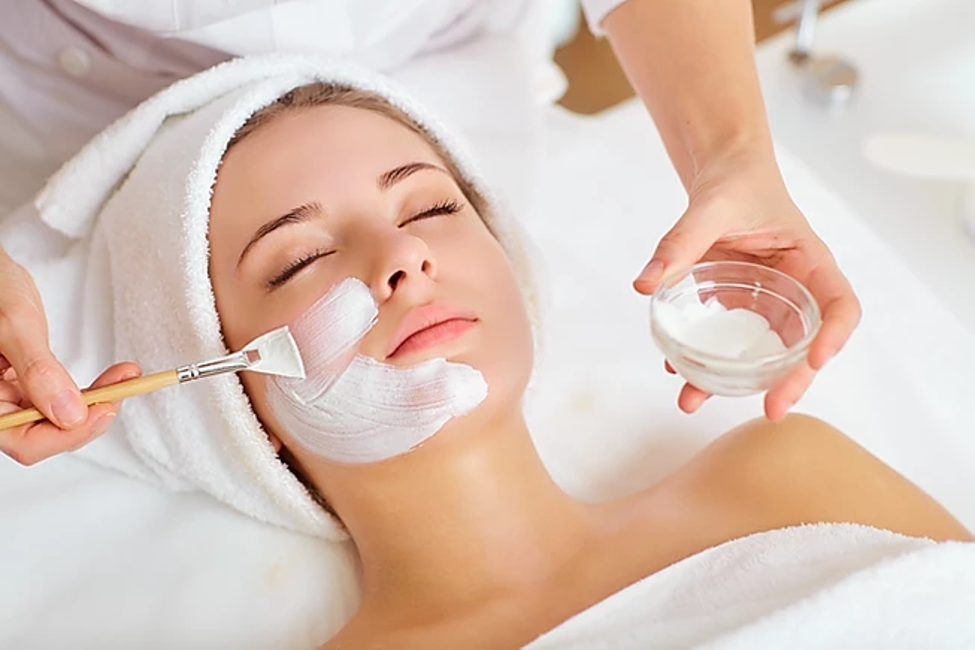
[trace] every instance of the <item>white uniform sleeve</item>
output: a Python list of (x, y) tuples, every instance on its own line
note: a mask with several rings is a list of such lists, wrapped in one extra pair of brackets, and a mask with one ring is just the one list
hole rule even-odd
[(612, 11), (624, 3), (627, 0), (581, 0), (582, 7), (590, 30), (595, 36), (604, 36), (605, 32), (601, 29), (601, 24), (604, 18)]

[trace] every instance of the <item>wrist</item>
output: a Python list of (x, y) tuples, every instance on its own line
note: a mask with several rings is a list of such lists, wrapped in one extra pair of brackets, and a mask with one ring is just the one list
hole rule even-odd
[(690, 178), (694, 180), (716, 168), (726, 169), (730, 166), (742, 166), (746, 168), (769, 168), (777, 173), (778, 169), (771, 137), (765, 129), (756, 131), (738, 130), (726, 136), (713, 138), (708, 141), (688, 144), (688, 154), (692, 167)]
[(771, 147), (751, 146), (741, 146), (714, 152), (687, 182), (686, 189), (689, 200), (694, 201), (733, 197), (762, 197), (762, 202), (778, 204), (790, 196)]
[(701, 180), (718, 176), (763, 176), (782, 180), (773, 148), (770, 140), (741, 138), (733, 141), (729, 141), (706, 151), (700, 152), (693, 157), (693, 171), (690, 177), (692, 186), (698, 184)]

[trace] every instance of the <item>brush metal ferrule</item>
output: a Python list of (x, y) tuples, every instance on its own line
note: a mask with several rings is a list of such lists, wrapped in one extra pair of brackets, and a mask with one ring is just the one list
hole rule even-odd
[(179, 382), (181, 383), (247, 369), (252, 363), (243, 351), (209, 361), (182, 366), (176, 369)]

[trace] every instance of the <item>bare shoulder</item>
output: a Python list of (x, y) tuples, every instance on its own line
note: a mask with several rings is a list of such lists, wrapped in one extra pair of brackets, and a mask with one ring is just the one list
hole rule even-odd
[(793, 414), (776, 423), (762, 419), (747, 423), (730, 431), (703, 450), (671, 478), (672, 485), (698, 504), (715, 508), (728, 525), (747, 533), (805, 523), (828, 522), (860, 523), (909, 535), (942, 539), (972, 540), (971, 534), (937, 502), (915, 485), (832, 426), (814, 417)]

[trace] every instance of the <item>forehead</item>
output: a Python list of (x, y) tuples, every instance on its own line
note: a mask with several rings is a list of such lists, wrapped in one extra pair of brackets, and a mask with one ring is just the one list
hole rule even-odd
[(394, 119), (371, 110), (341, 106), (323, 106), (284, 111), (256, 129), (227, 151), (218, 173), (214, 193), (212, 218), (219, 222), (223, 207), (239, 212), (245, 205), (248, 212), (286, 211), (310, 200), (338, 200), (352, 192), (361, 192), (382, 173), (407, 162), (428, 162), (443, 166), (444, 162), (423, 136)]
[[(271, 171), (289, 161), (307, 163), (312, 159), (326, 161), (340, 158), (347, 164), (362, 160), (383, 160), (410, 153), (437, 159), (436, 153), (425, 137), (395, 118), (371, 110), (338, 105), (326, 105), (317, 107), (286, 110), (272, 117), (228, 151), (225, 157), (225, 165), (231, 165), (242, 159)], [(348, 156), (355, 151), (358, 155)]]

